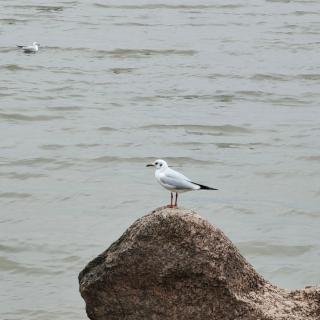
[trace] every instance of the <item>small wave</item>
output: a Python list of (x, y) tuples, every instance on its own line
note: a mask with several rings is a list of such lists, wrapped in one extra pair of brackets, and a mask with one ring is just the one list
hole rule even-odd
[[(154, 160), (158, 158), (158, 156), (150, 157), (128, 157), (128, 158), (109, 156), (103, 156), (91, 159), (91, 161), (97, 162), (114, 163), (131, 163), (138, 164), (142, 166), (144, 166), (149, 163), (153, 162)], [(165, 160), (168, 161), (169, 165), (172, 164), (180, 164), (211, 165), (218, 162), (217, 161), (196, 159), (189, 157), (166, 157)]]
[(1, 164), (1, 166), (15, 166), (38, 167), (45, 166), (46, 170), (50, 170), (52, 171), (64, 169), (73, 165), (74, 165), (77, 160), (78, 159), (63, 160), (59, 160), (47, 158), (34, 158), (30, 159), (24, 159), (8, 162), (4, 164)]
[(46, 150), (56, 150), (61, 149), (66, 147), (64, 145), (56, 144), (47, 144), (45, 145), (41, 145), (40, 148)]
[(6, 173), (0, 173), (0, 176), (8, 177), (10, 179), (24, 180), (38, 178), (46, 177), (46, 175), (44, 174), (25, 173), (10, 172)]
[(298, 80), (302, 80), (319, 81), (320, 79), (320, 74), (300, 74), (294, 75), (276, 74), (256, 74), (250, 77), (250, 78), (254, 80), (263, 81), (267, 80), (272, 81), (283, 81)]
[(26, 70), (28, 71), (35, 70), (35, 68), (31, 67), (25, 67), (15, 64), (8, 64), (0, 66), (0, 70), (1, 69), (12, 71)]
[[(93, 73), (92, 70), (75, 68), (70, 67), (66, 67), (64, 66), (63, 68), (59, 67), (47, 67), (45, 68), (51, 72), (51, 73), (62, 74), (72, 74), (77, 75)], [(48, 51), (52, 50), (53, 51), (63, 51), (66, 49), (59, 47), (45, 47)]]
[(113, 68), (109, 70), (115, 74), (125, 74), (130, 73), (135, 69), (133, 68)]
[(195, 125), (191, 124), (181, 125), (166, 125), (156, 124), (154, 125), (148, 125), (140, 127), (140, 129), (146, 129), (167, 130), (184, 129), (189, 132), (210, 133), (250, 133), (251, 131), (249, 129), (237, 126), (231, 125), (218, 125), (214, 126), (210, 125)]
[(111, 127), (105, 126), (101, 127), (100, 128), (99, 126), (98, 131), (108, 132), (110, 132), (119, 131), (116, 129)]
[(36, 157), (38, 158), (33, 158), (16, 160), (8, 162), (4, 164), (0, 164), (3, 166), (3, 165), (10, 166), (27, 166), (38, 165), (55, 163), (56, 161), (55, 159), (51, 158), (46, 158)]
[(316, 11), (308, 11), (298, 10), (292, 13), (297, 16), (312, 15), (316, 15), (320, 14)]
[[(70, 85), (62, 85), (64, 86), (59, 86), (51, 88), (49, 88), (45, 91), (50, 92), (61, 92), (68, 91), (68, 92), (74, 89), (74, 86)], [(49, 96), (47, 97), (43, 97), (43, 99), (47, 99), (47, 98), (51, 99), (54, 97)]]
[(288, 3), (291, 1), (289, 0), (265, 0), (268, 2), (277, 2), (284, 3)]
[(118, 23), (113, 23), (113, 25), (118, 26), (129, 26), (144, 27), (148, 27), (163, 26), (160, 24), (149, 24), (145, 23), (129, 22), (116, 22)]
[(180, 98), (190, 100), (194, 99), (201, 100), (212, 100), (220, 102), (229, 102), (233, 100), (234, 99), (234, 95), (230, 94), (218, 94), (216, 95), (188, 95), (178, 96), (178, 98)]
[(16, 9), (29, 10), (31, 9), (44, 12), (56, 12), (63, 11), (64, 7), (62, 6), (58, 6), (40, 5), (10, 5), (6, 7), (8, 7)]
[(32, 197), (32, 194), (26, 193), (10, 192), (2, 192), (4, 193), (0, 193), (0, 198), (4, 198), (15, 199), (25, 198)]
[(25, 252), (26, 250), (26, 248), (25, 247), (11, 246), (6, 245), (2, 244), (0, 244), (0, 251), (3, 252), (12, 253)]
[(111, 9), (116, 9), (139, 10), (156, 10), (160, 9), (177, 10), (179, 9), (184, 10), (197, 10), (220, 9), (235, 9), (243, 7), (245, 5), (237, 4), (227, 4), (217, 5), (219, 4), (204, 5), (198, 4), (200, 5), (191, 5), (183, 4), (179, 5), (173, 4), (154, 4), (132, 5), (115, 5), (99, 3), (94, 3), (94, 6), (102, 8)]
[(281, 171), (277, 171), (273, 170), (275, 171), (256, 171), (255, 174), (259, 176), (265, 177), (266, 178), (270, 178), (284, 175), (285, 173)]
[(237, 143), (214, 143), (217, 147), (222, 149), (235, 148), (243, 148), (254, 149), (257, 147), (264, 147), (268, 146), (268, 144), (262, 143), (243, 143), (245, 144)]
[(93, 144), (78, 143), (80, 144), (76, 144), (75, 147), (82, 148), (86, 148), (84, 149), (97, 147), (101, 146), (101, 144), (91, 143)]
[(21, 309), (15, 309), (10, 312), (1, 313), (4, 317), (5, 315), (5, 319), (24, 319), (41, 320), (45, 319), (50, 320), (57, 319), (55, 320), (68, 319), (74, 319), (79, 318), (79, 315), (75, 312), (66, 311), (62, 311), (61, 308), (58, 313), (56, 310), (52, 311), (40, 309), (38, 308), (36, 309), (32, 308), (28, 309), (24, 308), (19, 308)]
[(305, 106), (310, 104), (310, 101), (307, 99), (310, 98), (310, 95), (305, 97), (307, 98), (305, 99), (301, 99), (300, 97), (286, 96), (281, 96), (277, 98), (269, 99), (269, 101), (273, 104), (279, 105), (282, 106), (290, 106), (294, 107), (299, 106)]
[(273, 244), (261, 241), (250, 241), (238, 243), (238, 247), (239, 247), (241, 251), (248, 255), (263, 256), (300, 256), (313, 249), (313, 245), (299, 245)]
[(293, 106), (291, 107), (300, 106), (305, 106), (310, 104), (310, 94), (305, 96), (303, 100), (300, 96), (296, 96), (290, 95), (291, 96), (285, 95), (275, 94), (271, 92), (257, 91), (237, 91), (236, 93), (238, 101), (239, 100), (252, 101), (256, 102), (258, 101), (263, 102), (267, 102), (275, 105), (282, 106)]
[(30, 266), (24, 265), (22, 264), (5, 257), (0, 257), (0, 270), (5, 271), (14, 272), (12, 273), (32, 274), (44, 274), (48, 275), (57, 274), (62, 273), (57, 271), (52, 271), (37, 267)]
[(163, 55), (167, 56), (172, 55), (185, 55), (190, 56), (196, 54), (195, 50), (170, 49), (128, 49), (120, 48), (112, 50), (92, 49), (93, 48), (79, 47), (78, 48), (72, 47), (68, 47), (64, 48), (58, 47), (50, 47), (50, 49), (68, 51), (73, 51), (78, 52), (82, 54), (87, 53), (93, 55), (97, 57), (111, 56), (117, 58), (133, 58)]
[(286, 81), (290, 80), (290, 76), (282, 74), (256, 74), (250, 77), (253, 80), (264, 81), (268, 80), (269, 81)]
[(76, 106), (64, 106), (62, 107), (47, 107), (47, 110), (52, 111), (63, 111), (61, 112), (70, 111), (75, 111), (82, 110), (82, 107)]
[(9, 65), (5, 65), (1, 66), (1, 69), (6, 69), (11, 71), (24, 70), (24, 68), (19, 66), (20, 65), (12, 64), (7, 64)]
[(36, 6), (36, 10), (41, 11), (50, 12), (54, 11), (52, 12), (63, 11), (64, 9), (64, 7), (62, 6)]
[(189, 100), (212, 101), (223, 102), (232, 102), (236, 96), (232, 94), (223, 94), (207, 95), (189, 94), (187, 95), (166, 95), (144, 96), (137, 96), (133, 98), (133, 100), (138, 101), (142, 101), (146, 102), (149, 101), (166, 100), (178, 99)]
[(0, 19), (0, 24), (7, 24), (11, 25), (20, 24), (20, 23), (24, 24), (28, 22), (28, 20), (24, 19), (20, 19), (6, 18), (2, 18), (4, 19)]
[(194, 50), (188, 50), (168, 49), (114, 49), (116, 50), (108, 51), (100, 50), (96, 50), (98, 54), (103, 54), (105, 53), (113, 56), (122, 58), (123, 57), (144, 57), (148, 56), (165, 55), (165, 56), (172, 55), (193, 55), (197, 52)]
[(320, 74), (301, 74), (297, 76), (299, 78), (304, 80), (319, 81), (320, 79)]
[(15, 96), (15, 93), (8, 93), (10, 92), (2, 93), (0, 91), (0, 97), (4, 97)]
[(142, 158), (136, 157), (132, 157), (126, 158), (111, 156), (100, 156), (102, 157), (97, 157), (89, 160), (96, 162), (116, 163), (133, 163), (138, 164), (136, 163), (146, 164), (151, 162), (154, 161), (155, 158), (147, 157), (140, 157)]
[(217, 164), (218, 162), (219, 161), (209, 160), (205, 160), (197, 159), (189, 157), (166, 157), (166, 159), (164, 160), (168, 161), (169, 165), (171, 164), (180, 165), (194, 165), (198, 166)]
[(290, 216), (294, 215), (306, 217), (314, 219), (314, 218), (318, 219), (320, 218), (320, 214), (319, 211), (306, 211), (294, 209), (292, 209), (283, 213), (282, 215), (286, 216)]
[(82, 258), (78, 256), (74, 255), (70, 255), (72, 256), (67, 256), (63, 258), (60, 259), (60, 261), (68, 263), (71, 263), (80, 261)]
[(57, 119), (61, 119), (64, 117), (60, 116), (52, 116), (42, 115), (28, 116), (23, 114), (17, 113), (0, 113), (0, 119), (4, 119), (14, 121), (31, 121), (29, 122), (36, 121), (49, 121)]
[(313, 156), (307, 156), (301, 157), (299, 158), (305, 160), (309, 161), (313, 161), (320, 162), (320, 155), (311, 155)]
[(272, 96), (272, 93), (268, 92), (261, 91), (257, 90), (258, 91), (248, 90), (244, 90), (242, 91), (237, 91), (236, 94), (238, 95), (254, 97), (268, 97)]

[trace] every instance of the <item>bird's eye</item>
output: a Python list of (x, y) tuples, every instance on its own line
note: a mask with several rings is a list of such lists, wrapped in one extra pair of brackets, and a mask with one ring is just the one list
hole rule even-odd
[(155, 165), (158, 165), (158, 162), (155, 162)]
[(160, 165), (161, 168), (162, 164), (162, 162)]

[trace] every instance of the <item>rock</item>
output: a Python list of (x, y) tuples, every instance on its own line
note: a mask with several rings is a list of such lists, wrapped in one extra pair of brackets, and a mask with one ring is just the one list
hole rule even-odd
[(79, 276), (80, 292), (86, 303), (86, 310), (89, 318), (95, 320), (155, 320), (159, 319), (204, 320), (232, 320), (236, 319), (251, 320), (303, 320), (320, 319), (320, 288), (308, 288), (291, 292), (276, 287), (262, 278), (244, 258), (228, 238), (218, 229), (190, 210), (179, 209), (160, 208), (138, 220), (114, 243), (104, 252), (88, 264)]

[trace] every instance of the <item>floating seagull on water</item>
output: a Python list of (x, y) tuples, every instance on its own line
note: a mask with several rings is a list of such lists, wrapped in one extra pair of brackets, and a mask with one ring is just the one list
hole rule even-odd
[(35, 53), (39, 50), (40, 44), (36, 43), (38, 42), (32, 42), (34, 43), (30, 46), (25, 46), (17, 45), (17, 47), (22, 49), (25, 53)]
[[(193, 182), (188, 178), (182, 174), (176, 171), (171, 169), (165, 161), (160, 159), (155, 161), (151, 164), (147, 164), (146, 167), (155, 167), (155, 177), (159, 184), (171, 192), (171, 202), (168, 207), (172, 208), (177, 206), (178, 193), (181, 193), (189, 191), (198, 190), (219, 190), (214, 188), (213, 188)], [(173, 206), (173, 193), (176, 193), (175, 198), (175, 203)]]

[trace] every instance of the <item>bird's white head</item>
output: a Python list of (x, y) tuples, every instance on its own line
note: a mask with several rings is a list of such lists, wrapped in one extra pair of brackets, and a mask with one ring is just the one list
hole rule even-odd
[(35, 42), (33, 42), (33, 46), (38, 46), (39, 48), (40, 44), (36, 42)]
[(155, 160), (152, 164), (148, 164), (145, 166), (149, 167), (153, 167), (157, 170), (166, 170), (164, 169), (168, 168), (168, 164), (166, 163), (167, 162), (161, 159), (157, 159), (159, 160)]

